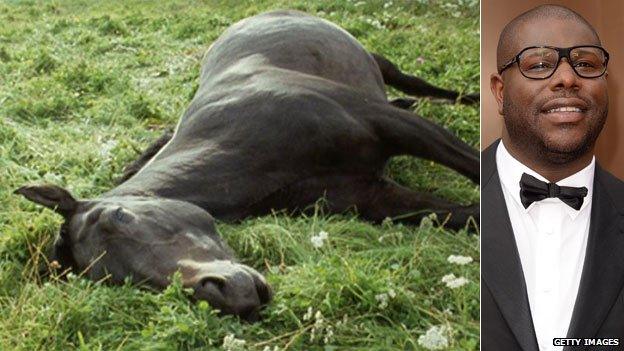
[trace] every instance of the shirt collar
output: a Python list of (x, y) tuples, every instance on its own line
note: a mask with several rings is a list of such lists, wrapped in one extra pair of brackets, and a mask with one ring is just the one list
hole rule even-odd
[[(526, 173), (535, 177), (542, 181), (549, 182), (545, 177), (523, 164), (512, 156), (507, 150), (501, 139), (496, 152), (496, 162), (500, 180), (504, 188), (511, 194), (513, 198), (524, 211), (528, 212), (533, 208), (536, 203), (531, 204), (528, 208), (524, 209), (520, 197), (520, 180), (523, 173)], [(588, 193), (584, 200), (582, 207), (577, 211), (562, 202), (567, 213), (574, 220), (578, 214), (582, 212), (591, 202), (593, 191), (593, 185), (595, 166), (595, 157), (592, 157), (590, 164), (576, 173), (555, 183), (560, 186), (587, 187)]]

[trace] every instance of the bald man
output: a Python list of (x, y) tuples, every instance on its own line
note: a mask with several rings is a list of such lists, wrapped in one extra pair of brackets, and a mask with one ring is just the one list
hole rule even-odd
[[(594, 158), (594, 145), (608, 115), (607, 71), (609, 57), (593, 27), (580, 15), (565, 7), (547, 5), (535, 8), (516, 17), (502, 30), (497, 50), (497, 72), (491, 76), (491, 89), (504, 122), (501, 138), (487, 148), (482, 155), (482, 219), (481, 223), (482, 257), (482, 351), (624, 350), (624, 184), (601, 168)], [(582, 339), (577, 341), (559, 341), (565, 337)]]

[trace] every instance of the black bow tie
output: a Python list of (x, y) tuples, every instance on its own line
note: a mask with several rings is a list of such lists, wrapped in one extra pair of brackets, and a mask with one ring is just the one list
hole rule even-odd
[(576, 210), (580, 209), (583, 203), (584, 199), (588, 192), (587, 187), (575, 187), (559, 186), (554, 183), (546, 183), (524, 172), (520, 181), (520, 195), (521, 201), (525, 209), (529, 207), (533, 202), (543, 200), (547, 198), (559, 198), (560, 200)]

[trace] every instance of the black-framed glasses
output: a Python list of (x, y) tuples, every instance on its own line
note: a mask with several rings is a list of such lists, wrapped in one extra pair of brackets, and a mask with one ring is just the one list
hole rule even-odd
[(536, 46), (524, 48), (511, 60), (500, 68), (498, 72), (501, 73), (515, 63), (517, 63), (519, 70), (524, 77), (531, 79), (546, 79), (552, 76), (558, 67), (562, 58), (566, 58), (576, 74), (580, 77), (585, 78), (596, 78), (601, 76), (606, 72), (609, 55), (605, 49), (599, 46), (588, 45), (561, 48), (548, 46)]

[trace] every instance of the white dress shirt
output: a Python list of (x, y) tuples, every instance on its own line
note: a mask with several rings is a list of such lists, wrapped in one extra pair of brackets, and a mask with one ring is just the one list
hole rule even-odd
[(565, 338), (567, 334), (580, 282), (586, 251), (592, 202), (595, 159), (584, 169), (556, 183), (561, 186), (585, 187), (589, 190), (581, 208), (577, 211), (567, 205), (557, 198), (550, 198), (532, 203), (526, 210), (520, 201), (520, 179), (524, 172), (548, 183), (545, 178), (515, 159), (506, 149), (501, 140), (496, 153), (496, 163), (525, 279), (531, 313), (540, 351), (561, 351), (563, 346), (553, 346), (553, 338)]

